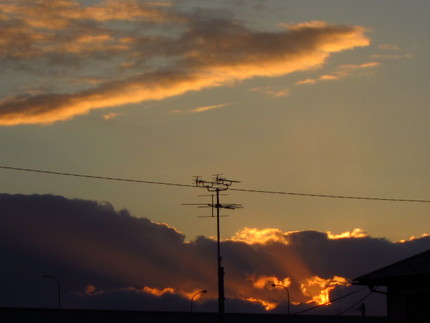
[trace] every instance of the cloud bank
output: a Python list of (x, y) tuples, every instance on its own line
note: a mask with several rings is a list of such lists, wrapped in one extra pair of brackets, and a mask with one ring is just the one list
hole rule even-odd
[[(43, 91), (27, 91), (0, 99), (0, 125), (39, 124), (48, 124), (86, 114), (95, 109), (102, 109), (153, 100), (159, 100), (193, 91), (225, 85), (255, 77), (274, 77), (319, 67), (334, 53), (369, 45), (369, 38), (365, 35), (366, 29), (360, 26), (334, 25), (319, 21), (290, 25), (279, 25), (279, 30), (273, 32), (253, 30), (238, 22), (213, 13), (201, 12), (182, 12), (172, 4), (154, 2), (148, 3), (129, 0), (119, 2), (106, 0), (87, 6), (80, 2), (72, 0), (22, 0), (18, 4), (13, 1), (0, 1), (0, 25), (2, 32), (0, 48), (3, 69), (39, 72), (43, 70), (49, 81)], [(51, 81), (60, 73), (64, 77), (65, 73), (70, 73), (69, 83), (81, 81), (78, 87)], [(76, 75), (77, 71), (85, 71), (85, 75)], [(89, 83), (83, 80), (93, 79), (98, 81)], [(104, 67), (110, 74), (102, 72)]]
[[(144, 310), (167, 310), (188, 311), (190, 298), (197, 292), (206, 288), (208, 293), (195, 300), (196, 310), (217, 311), (216, 241), (202, 236), (193, 241), (187, 241), (184, 235), (166, 224), (155, 223), (146, 218), (135, 218), (125, 210), (115, 211), (110, 204), (48, 195), (18, 195), (0, 194), (0, 222), (0, 253), (2, 258), (0, 299), (3, 306), (20, 307), (54, 307), (56, 303), (55, 283), (41, 275), (53, 275), (61, 281), (64, 306), (70, 308), (90, 308)], [(250, 312), (285, 311), (285, 291), (281, 288), (273, 288), (271, 284), (279, 284), (289, 288), (294, 311), (324, 303), (357, 287), (349, 285), (349, 281), (360, 275), (430, 248), (430, 240), (428, 236), (400, 242), (393, 242), (380, 238), (369, 237), (361, 229), (339, 235), (315, 231), (284, 232), (278, 229), (258, 229), (244, 228), (233, 237), (222, 242), (223, 264), (225, 268), (226, 310), (230, 312)], [(323, 306), (326, 311), (340, 305)]]

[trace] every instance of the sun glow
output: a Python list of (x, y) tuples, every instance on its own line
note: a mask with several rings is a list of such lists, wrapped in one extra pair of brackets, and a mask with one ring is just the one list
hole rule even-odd
[(194, 296), (196, 296), (195, 300), (198, 300), (201, 296), (202, 295), (198, 295), (203, 291), (199, 289), (190, 291), (188, 291), (180, 290), (169, 287), (168, 287), (161, 289), (145, 286), (141, 291), (145, 292), (145, 293), (157, 296), (162, 296), (167, 293), (172, 294), (176, 294), (191, 300)]
[(167, 288), (161, 289), (153, 288), (146, 286), (141, 290), (149, 294), (151, 294), (157, 296), (161, 296), (167, 293), (174, 294), (175, 290), (172, 288)]
[(85, 289), (84, 293), (88, 295), (93, 294), (96, 292), (96, 287), (94, 285), (90, 284), (88, 284), (85, 288)]
[(358, 228), (356, 228), (351, 231), (347, 231), (339, 234), (332, 234), (329, 230), (327, 233), (327, 237), (330, 239), (336, 239), (355, 238), (361, 238), (368, 237), (367, 233), (362, 229)]
[(181, 296), (183, 296), (190, 300), (194, 297), (195, 297), (194, 300), (198, 300), (202, 295), (203, 294), (204, 294), (208, 291), (204, 291), (200, 289), (197, 289), (190, 292), (184, 291), (180, 291)]
[(314, 277), (307, 278), (305, 282), (301, 284), (301, 290), (304, 295), (312, 298), (307, 303), (315, 302), (319, 305), (330, 305), (330, 292), (338, 286), (348, 286), (350, 285), (345, 278), (338, 276), (334, 276), (330, 279), (324, 279), (318, 276), (312, 276)]
[(267, 243), (271, 241), (282, 241), (286, 244), (286, 241), (284, 237), (284, 233), (280, 230), (275, 228), (267, 228), (263, 229), (253, 228), (244, 227), (244, 228), (236, 233), (231, 240), (244, 242), (250, 244), (256, 244), (260, 243), (263, 244)]
[(418, 237), (412, 236), (408, 239), (402, 239), (397, 242), (401, 243), (404, 243), (410, 241), (411, 241), (422, 238), (429, 237), (430, 235), (426, 233), (422, 234), (422, 235)]
[(272, 286), (272, 284), (281, 285), (287, 287), (291, 285), (291, 279), (288, 277), (284, 279), (280, 279), (275, 276), (261, 276), (257, 277), (253, 276), (249, 279), (253, 281), (253, 287), (260, 289), (262, 289), (267, 288)]
[(250, 297), (246, 299), (246, 300), (253, 303), (257, 303), (262, 305), (267, 311), (271, 310), (277, 307), (277, 303), (271, 302), (256, 298), (252, 297)]

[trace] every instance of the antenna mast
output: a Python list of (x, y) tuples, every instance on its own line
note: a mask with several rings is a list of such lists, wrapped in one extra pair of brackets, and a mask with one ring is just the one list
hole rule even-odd
[[(218, 278), (218, 304), (219, 322), (224, 322), (225, 303), (224, 290), (224, 269), (222, 265), (222, 260), (220, 244), (220, 208), (231, 209), (242, 208), (242, 204), (220, 204), (220, 192), (228, 190), (230, 186), (234, 183), (239, 183), (239, 181), (230, 180), (225, 178), (221, 177), (222, 174), (215, 174), (212, 181), (201, 180), (200, 176), (196, 176), (194, 181), (196, 186), (199, 187), (206, 188), (210, 192), (215, 192), (216, 201), (214, 205), (213, 196), (212, 194), (212, 204), (184, 204), (187, 205), (199, 205), (203, 207), (207, 207), (216, 208), (217, 232), (217, 256)], [(213, 217), (213, 211), (212, 214)]]

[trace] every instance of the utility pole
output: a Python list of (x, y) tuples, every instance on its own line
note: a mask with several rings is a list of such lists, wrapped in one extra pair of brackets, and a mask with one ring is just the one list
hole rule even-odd
[(191, 204), (182, 204), (185, 205), (197, 205), (200, 207), (212, 207), (212, 217), (214, 217), (213, 211), (214, 207), (216, 210), (217, 232), (217, 262), (218, 284), (218, 305), (219, 321), (220, 323), (224, 322), (225, 305), (224, 288), (224, 269), (222, 262), (220, 239), (220, 208), (235, 210), (237, 208), (242, 208), (242, 204), (220, 204), (220, 192), (228, 190), (233, 183), (240, 183), (237, 181), (231, 180), (221, 177), (220, 174), (216, 174), (211, 182), (203, 180), (197, 175), (195, 179), (195, 186), (205, 188), (210, 192), (214, 192), (216, 199), (215, 205), (213, 199), (214, 195), (212, 195), (212, 202), (208, 204), (195, 203)]

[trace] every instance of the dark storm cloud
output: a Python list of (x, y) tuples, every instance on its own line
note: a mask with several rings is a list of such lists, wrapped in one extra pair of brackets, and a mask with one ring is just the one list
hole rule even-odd
[[(55, 275), (61, 281), (65, 306), (83, 308), (166, 309), (165, 302), (170, 310), (186, 310), (190, 297), (199, 290), (207, 289), (208, 293), (200, 299), (206, 303), (195, 302), (201, 309), (214, 310), (214, 303), (217, 296), (216, 259), (216, 242), (202, 236), (193, 241), (186, 241), (184, 235), (165, 224), (154, 223), (147, 219), (133, 217), (126, 210), (115, 211), (110, 204), (48, 195), (18, 195), (0, 194), (0, 251), (2, 262), (0, 277), (0, 300), (3, 306), (53, 306), (54, 281), (41, 277), (45, 274)], [(367, 272), (428, 249), (430, 245), (430, 237), (425, 237), (401, 243), (396, 243), (367, 236), (333, 239), (326, 233), (314, 231), (304, 231), (285, 233), (279, 232), (270, 239), (261, 242), (251, 238), (227, 240), (222, 243), (223, 261), (226, 273), (226, 294), (231, 311), (248, 309), (256, 312), (274, 308), (286, 298), (281, 291), (274, 291), (270, 284), (280, 282), (287, 283), (296, 302), (307, 302), (327, 288), (333, 293), (349, 289), (345, 281)], [(317, 288), (314, 283), (323, 284)]]

